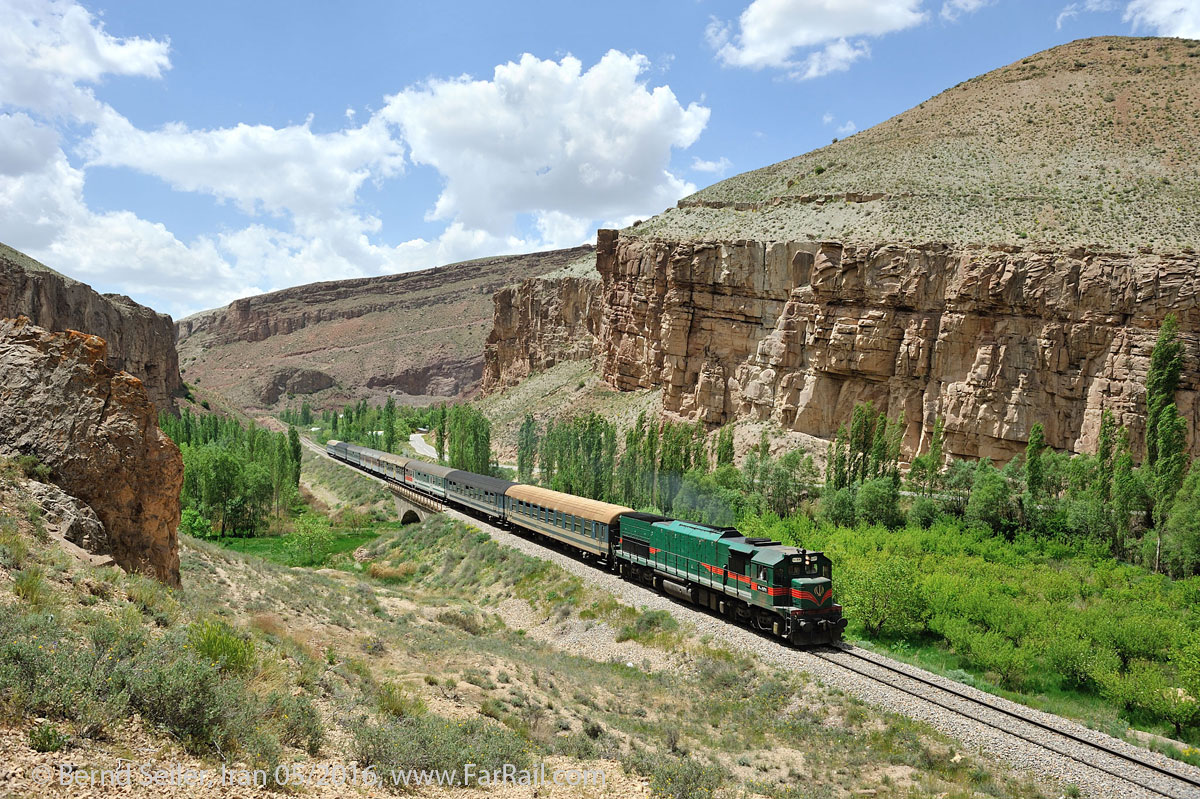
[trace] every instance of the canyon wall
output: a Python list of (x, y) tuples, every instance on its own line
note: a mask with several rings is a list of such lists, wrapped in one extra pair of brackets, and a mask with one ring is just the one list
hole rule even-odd
[(157, 427), (157, 414), (142, 381), (133, 375), (111, 369), (105, 340), (75, 331), (49, 332), (24, 319), (0, 319), (0, 431), (0, 456), (33, 455), (50, 467), (52, 483), (88, 505), (103, 526), (103, 533), (81, 527), (75, 543), (96, 554), (109, 554), (123, 569), (146, 573), (174, 587), (180, 583), (177, 537), (184, 466), (177, 446)]
[(906, 419), (905, 451), (920, 452), (937, 416), (944, 418), (948, 453), (1005, 460), (1023, 450), (1032, 424), (1043, 423), (1048, 443), (1062, 451), (1094, 451), (1102, 411), (1111, 410), (1141, 450), (1144, 436), (1145, 377), (1158, 326), (1169, 312), (1178, 315), (1187, 354), (1178, 402), (1194, 445), (1199, 420), (1197, 354), (1200, 349), (1200, 259), (1193, 253), (1128, 255), (1084, 250), (1056, 252), (1011, 247), (739, 241), (692, 243), (648, 240), (601, 230), (596, 258), (605, 292), (596, 348), (604, 379), (622, 389), (662, 386), (665, 411), (715, 425), (738, 419), (769, 420), (786, 429), (828, 438), (849, 419), (855, 403), (868, 401)]
[(559, 278), (533, 278), (503, 289), (494, 296), (494, 323), (485, 345), (482, 391), (488, 393), (516, 385), (530, 375), (564, 361), (587, 359), (598, 350), (597, 334), (601, 325), (603, 287), (599, 278), (563, 277)]
[(114, 371), (127, 371), (141, 380), (152, 402), (160, 409), (173, 408), (172, 397), (182, 392), (183, 388), (175, 345), (174, 325), (170, 317), (156, 312), (124, 296), (112, 294), (101, 295), (84, 284), (62, 275), (10, 248), (0, 244), (0, 317), (28, 316), (34, 324), (53, 330), (76, 330), (101, 337), (107, 342), (108, 364)]
[(414, 272), (305, 285), (238, 300), (225, 307), (193, 315), (177, 322), (179, 355), (189, 382), (224, 396), (236, 406), (248, 409), (271, 409), (306, 401), (318, 408), (338, 407), (365, 397), (380, 404), (390, 395), (413, 404), (465, 396), (478, 389), (484, 366), (483, 352), (493, 316), (492, 297), (506, 286), (560, 269), (580, 259), (595, 260), (591, 246), (570, 249), (481, 259)]

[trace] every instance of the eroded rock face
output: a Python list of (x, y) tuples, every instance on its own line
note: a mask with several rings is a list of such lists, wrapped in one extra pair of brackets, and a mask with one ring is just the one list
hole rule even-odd
[[(32, 454), (51, 467), (53, 483), (88, 505), (103, 524), (109, 555), (126, 570), (146, 573), (176, 587), (180, 580), (176, 532), (180, 518), (180, 492), (184, 470), (179, 450), (157, 426), (157, 414), (142, 382), (133, 375), (110, 368), (104, 339), (73, 331), (53, 334), (21, 318), (0, 320), (0, 455)], [(99, 538), (94, 531), (83, 540), (97, 547)]]
[(495, 314), (493, 327), (485, 346), (482, 391), (488, 393), (516, 385), (532, 373), (547, 369), (563, 361), (584, 359), (592, 356), (599, 346), (595, 336), (601, 324), (602, 285), (599, 279), (566, 277), (562, 278), (534, 278), (501, 290), (494, 295)]
[(733, 419), (772, 420), (786, 429), (829, 438), (850, 416), (855, 403), (869, 401), (907, 420), (905, 451), (920, 452), (937, 416), (945, 419), (948, 453), (1005, 460), (1023, 449), (1032, 424), (1042, 422), (1050, 445), (1068, 451), (1094, 451), (1102, 410), (1112, 410), (1118, 422), (1129, 427), (1137, 449), (1143, 446), (1145, 378), (1158, 327), (1169, 312), (1178, 315), (1188, 356), (1177, 401), (1194, 445), (1199, 420), (1197, 354), (1200, 349), (1200, 260), (1194, 253), (1128, 255), (1088, 251), (1046, 252), (1007, 248), (742, 241), (683, 243), (617, 237), (616, 231), (601, 231), (597, 254), (605, 295), (598, 339), (604, 379), (622, 389), (662, 386), (665, 411), (717, 425)]
[(258, 395), (259, 400), (267, 405), (272, 405), (286, 394), (310, 394), (333, 387), (336, 381), (329, 375), (316, 369), (290, 368), (281, 368), (270, 372), (260, 384)]
[(108, 364), (115, 371), (127, 371), (141, 380), (152, 402), (160, 409), (173, 408), (172, 398), (183, 390), (175, 344), (174, 324), (169, 316), (158, 313), (122, 295), (97, 293), (88, 286), (51, 270), (10, 248), (0, 244), (0, 317), (13, 318), (26, 315), (34, 324), (50, 330), (77, 330), (101, 337), (107, 342)]

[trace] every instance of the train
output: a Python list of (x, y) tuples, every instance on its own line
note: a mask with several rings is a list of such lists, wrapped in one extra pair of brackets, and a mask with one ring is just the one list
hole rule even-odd
[(637, 511), (627, 507), (412, 459), (332, 439), (325, 447), (329, 456), (374, 475), (459, 508), (504, 529), (520, 530), (555, 541), (580, 556), (631, 580), (798, 646), (830, 644), (840, 640), (846, 625), (841, 606), (833, 600), (832, 563), (822, 552), (787, 546), (769, 539), (745, 536), (732, 527), (719, 527)]

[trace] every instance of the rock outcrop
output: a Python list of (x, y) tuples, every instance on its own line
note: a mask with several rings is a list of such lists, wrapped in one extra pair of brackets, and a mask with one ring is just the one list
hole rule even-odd
[(260, 384), (258, 395), (259, 401), (268, 406), (273, 405), (285, 394), (310, 394), (333, 387), (336, 381), (329, 375), (316, 369), (292, 368), (282, 368), (274, 370), (267, 374)]
[(485, 346), (482, 391), (488, 393), (515, 385), (530, 375), (564, 361), (590, 358), (598, 349), (597, 334), (601, 325), (602, 299), (602, 282), (597, 278), (571, 276), (559, 278), (534, 278), (501, 290), (494, 297), (494, 322)]
[(141, 380), (129, 373), (114, 371), (108, 364), (107, 346), (103, 338), (74, 331), (51, 333), (23, 318), (0, 320), (0, 431), (0, 455), (34, 455), (51, 468), (52, 482), (90, 507), (104, 527), (104, 537), (85, 524), (79, 528), (84, 545), (105, 546), (117, 564), (127, 570), (147, 573), (170, 585), (180, 585), (177, 537), (183, 469), (179, 450), (157, 426), (157, 413)]
[(593, 248), (585, 246), (566, 250), (480, 259), (421, 271), (301, 286), (239, 300), (226, 307), (194, 315), (177, 322), (179, 354), (189, 381), (222, 395), (241, 408), (272, 409), (302, 396), (318, 408), (337, 407), (364, 397), (376, 403), (393, 394), (409, 395), (407, 401), (418, 402), (466, 395), (477, 390), (483, 369), (484, 341), (491, 327), (492, 296), (506, 286), (559, 269), (582, 258), (593, 259)]
[(170, 317), (156, 312), (122, 295), (97, 293), (88, 286), (58, 273), (6, 246), (0, 244), (0, 317), (12, 318), (23, 315), (35, 324), (50, 330), (77, 330), (101, 337), (107, 342), (108, 364), (114, 371), (127, 371), (141, 380), (152, 402), (160, 409), (173, 408), (172, 397), (182, 393), (183, 387), (174, 340), (174, 325)]
[(944, 418), (948, 453), (1005, 460), (1023, 449), (1032, 424), (1042, 422), (1050, 445), (1068, 451), (1094, 451), (1101, 413), (1110, 409), (1140, 448), (1144, 430), (1144, 382), (1157, 329), (1168, 312), (1178, 315), (1188, 356), (1177, 401), (1194, 443), (1200, 421), (1196, 359), (1200, 344), (1200, 259), (1193, 253), (1128, 255), (1080, 250), (1059, 252), (1000, 247), (866, 245), (808, 242), (671, 242), (647, 240), (601, 231), (597, 263), (604, 280), (603, 328), (599, 336), (603, 378), (622, 390), (662, 385), (665, 411), (715, 424), (737, 419), (771, 420), (786, 429), (828, 438), (848, 419), (855, 403), (869, 401), (907, 420), (905, 451), (919, 452), (937, 417)]

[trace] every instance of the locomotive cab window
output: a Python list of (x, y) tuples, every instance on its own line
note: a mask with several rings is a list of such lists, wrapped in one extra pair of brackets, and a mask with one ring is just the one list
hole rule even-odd
[(768, 570), (766, 566), (758, 566), (757, 571), (757, 577), (758, 581), (763, 582), (768, 582)]

